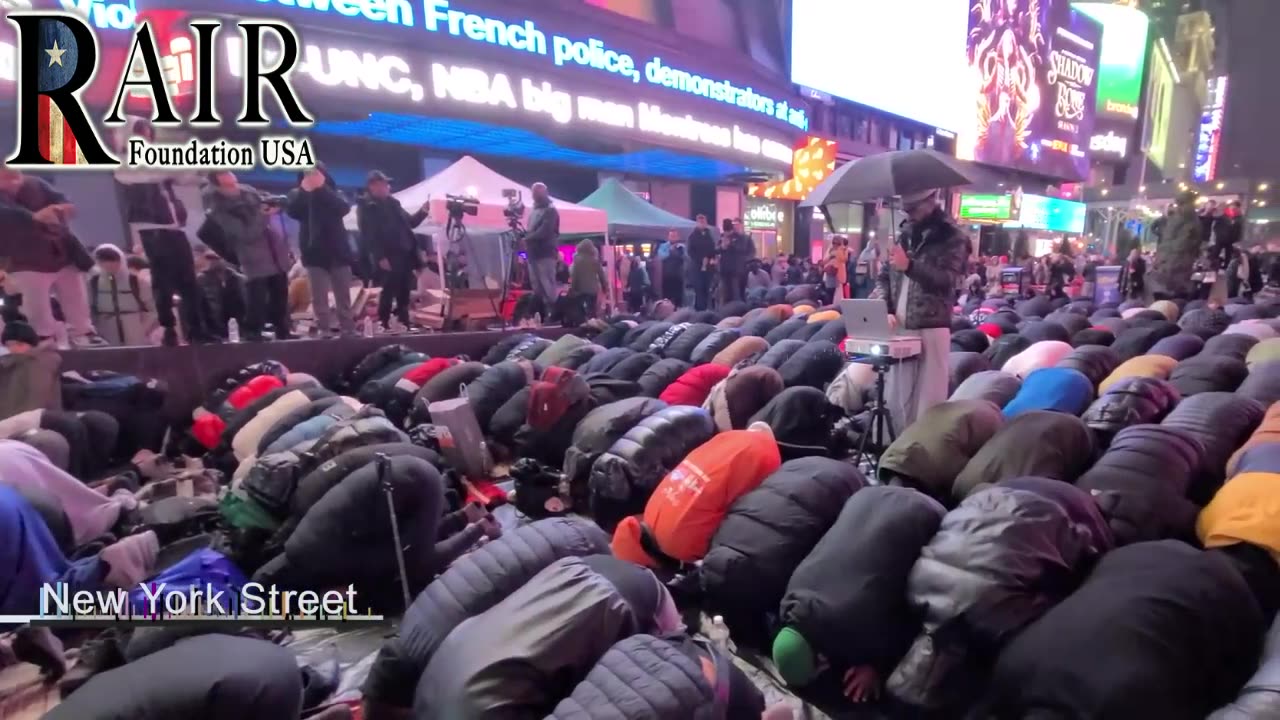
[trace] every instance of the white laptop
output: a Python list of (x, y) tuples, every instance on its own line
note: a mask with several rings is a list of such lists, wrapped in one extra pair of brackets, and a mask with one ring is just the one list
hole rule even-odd
[(906, 330), (892, 330), (889, 325), (886, 304), (881, 299), (853, 299), (840, 301), (839, 305), (845, 325), (847, 338), (843, 346), (847, 353), (858, 355), (885, 355), (901, 359), (913, 357), (920, 353), (921, 341), (918, 332)]

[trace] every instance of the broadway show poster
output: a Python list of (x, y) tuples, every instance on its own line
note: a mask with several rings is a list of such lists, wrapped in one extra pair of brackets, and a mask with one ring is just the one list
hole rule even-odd
[(1013, 168), (1064, 180), (1081, 180), (1087, 177), (1096, 95), (1102, 29), (1099, 23), (1072, 9), (1069, 0), (967, 0), (971, 3), (967, 51), (969, 66), (975, 85), (977, 116), (973, 158), (979, 162)]

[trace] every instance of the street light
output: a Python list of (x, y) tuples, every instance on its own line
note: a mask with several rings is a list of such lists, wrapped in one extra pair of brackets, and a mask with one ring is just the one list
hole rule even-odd
[(1267, 183), (1261, 183), (1258, 187), (1258, 191), (1260, 192), (1264, 192), (1268, 190), (1269, 188), (1269, 184)]
[(1222, 182), (1218, 182), (1216, 186), (1217, 191), (1218, 190), (1223, 190), (1226, 184)]

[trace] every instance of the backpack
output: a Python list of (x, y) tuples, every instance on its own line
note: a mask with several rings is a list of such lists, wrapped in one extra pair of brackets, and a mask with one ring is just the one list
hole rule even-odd
[(590, 391), (586, 381), (571, 370), (554, 366), (547, 369), (539, 380), (531, 385), (526, 423), (535, 430), (543, 431), (550, 430), (570, 407), (586, 398)]
[[(138, 306), (140, 313), (148, 313), (150, 309), (145, 302), (140, 291), (140, 284), (138, 278), (133, 273), (128, 273), (128, 293), (133, 296)], [(99, 307), (98, 303), (100, 274), (93, 274), (89, 280), (89, 291), (91, 310), (91, 314), (95, 316), (99, 314)], [(117, 304), (117, 314), (119, 313)]]

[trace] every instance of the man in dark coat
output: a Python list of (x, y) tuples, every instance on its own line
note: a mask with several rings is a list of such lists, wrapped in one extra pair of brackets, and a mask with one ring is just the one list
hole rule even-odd
[(721, 295), (722, 303), (727, 303), (743, 299), (748, 260), (754, 255), (754, 247), (749, 237), (742, 233), (741, 221), (725, 219), (718, 252), (719, 256), (718, 267), (721, 286)]
[(300, 223), (298, 238), (302, 262), (307, 271), (314, 313), (321, 336), (331, 333), (333, 328), (328, 299), (332, 291), (340, 331), (344, 334), (355, 334), (354, 321), (350, 305), (351, 267), (355, 258), (343, 221), (349, 210), (349, 204), (323, 165), (319, 164), (300, 176), (299, 186), (288, 194), (287, 213)]
[(376, 170), (369, 173), (367, 181), (367, 192), (358, 199), (358, 224), (361, 240), (383, 278), (378, 310), (379, 320), (385, 329), (389, 322), (394, 303), (398, 319), (406, 327), (411, 325), (409, 313), (411, 291), (415, 280), (414, 272), (422, 267), (421, 254), (412, 231), (428, 217), (429, 208), (425, 202), (414, 214), (408, 213), (391, 193), (390, 178)]
[(228, 321), (235, 319), (240, 326), (246, 324), (245, 279), (241, 274), (231, 267), (216, 253), (211, 250), (206, 250), (204, 258), (206, 266), (197, 279), (204, 307), (204, 314), (212, 333), (216, 337), (223, 337)]
[(529, 214), (524, 240), (529, 258), (529, 270), (532, 291), (543, 301), (544, 318), (554, 306), (559, 292), (556, 277), (560, 231), (560, 218), (545, 184), (538, 182), (531, 187), (533, 198), (533, 208)]
[(701, 312), (708, 309), (711, 275), (710, 265), (716, 253), (716, 244), (705, 215), (699, 213), (695, 218), (697, 225), (687, 238), (689, 261), (689, 273), (695, 296), (695, 309)]

